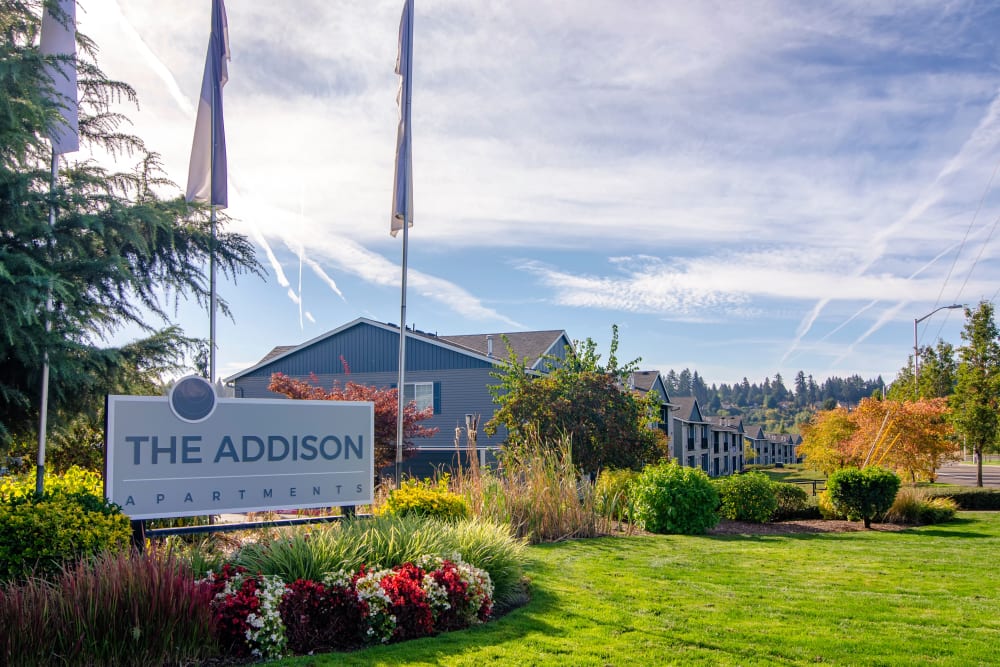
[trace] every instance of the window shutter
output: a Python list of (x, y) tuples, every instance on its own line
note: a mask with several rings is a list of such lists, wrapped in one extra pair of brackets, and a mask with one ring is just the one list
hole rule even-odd
[(433, 414), (441, 414), (441, 389), (440, 382), (433, 382)]

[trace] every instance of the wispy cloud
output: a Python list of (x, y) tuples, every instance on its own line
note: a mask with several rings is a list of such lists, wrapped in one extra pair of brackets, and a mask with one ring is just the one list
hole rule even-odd
[[(577, 320), (602, 331), (611, 312), (673, 322), (771, 322), (767, 364), (806, 358), (838, 365), (878, 360), (879, 330), (907, 322), (904, 304), (935, 303), (945, 286), (969, 278), (966, 294), (995, 293), (998, 246), (978, 224), (968, 248), (957, 251), (981, 198), (981, 220), (992, 222), (1000, 211), (1000, 196), (985, 187), (1000, 156), (1000, 83), (994, 32), (1000, 9), (987, 3), (791, 3), (766, 0), (718, 8), (707, 3), (616, 1), (469, 3), (462, 0), (429, 0), (418, 4), (415, 43), (414, 141), (416, 246), (431, 249), (410, 271), (410, 286), (441, 317), (514, 326), (530, 317)], [(228, 213), (263, 249), (284, 301), (291, 261), (312, 270), (295, 290), (302, 327), (309, 318), (302, 291), (333, 293), (351, 314), (382, 312), (399, 282), (398, 243), (387, 238), (395, 122), (397, 0), (277, 3), (243, 0), (228, 7), (233, 53), (225, 99), (231, 170), (239, 191)], [(197, 92), (207, 34), (207, 9), (195, 3), (131, 0), (106, 12), (126, 17), (101, 45), (106, 67), (138, 86), (145, 106), (135, 129), (162, 152), (172, 178), (184, 180), (192, 126), (183, 91)], [(106, 5), (94, 5), (90, 17), (96, 26)], [(309, 210), (290, 213), (305, 193)], [(954, 278), (941, 259), (955, 257)]]

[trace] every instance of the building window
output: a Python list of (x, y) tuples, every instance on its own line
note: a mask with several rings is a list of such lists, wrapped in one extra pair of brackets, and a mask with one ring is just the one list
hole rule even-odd
[(415, 402), (417, 411), (423, 411), (429, 408), (434, 409), (434, 399), (433, 382), (417, 382), (415, 383), (405, 383), (403, 397), (404, 405), (408, 405), (411, 400)]

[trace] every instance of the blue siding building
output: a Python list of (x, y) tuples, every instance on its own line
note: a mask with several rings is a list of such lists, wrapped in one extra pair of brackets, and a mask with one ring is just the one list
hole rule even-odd
[[(433, 407), (433, 417), (421, 425), (439, 428), (435, 437), (416, 439), (417, 455), (403, 462), (409, 475), (428, 476), (435, 466), (451, 467), (457, 462), (456, 429), (462, 429), (461, 450), (465, 449), (466, 418), (481, 417), (477, 441), (482, 458), (505, 441), (506, 433), (501, 429), (491, 438), (481, 428), (493, 416), (495, 407), (487, 387), (499, 383), (490, 374), (507, 355), (504, 338), (529, 370), (542, 372), (546, 354), (564, 359), (566, 346), (572, 344), (564, 330), (445, 336), (407, 329), (404, 399), (415, 400), (419, 409)], [(394, 387), (398, 381), (399, 327), (395, 325), (360, 318), (299, 345), (276, 347), (255, 365), (226, 379), (237, 398), (283, 398), (268, 390), (272, 374), (279, 373), (308, 382), (313, 374), (320, 387), (329, 388), (336, 382), (350, 381), (381, 387)]]

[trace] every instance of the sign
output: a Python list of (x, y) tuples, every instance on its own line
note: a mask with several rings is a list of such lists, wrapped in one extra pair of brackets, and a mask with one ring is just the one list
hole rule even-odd
[(144, 519), (295, 508), (308, 508), (368, 504), (373, 502), (374, 464), (374, 403), (312, 400), (218, 398), (208, 380), (190, 376), (177, 382), (167, 397), (109, 395), (107, 409), (105, 495), (133, 519)]

